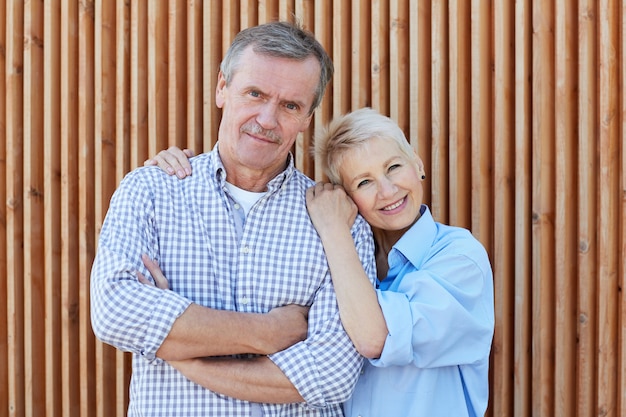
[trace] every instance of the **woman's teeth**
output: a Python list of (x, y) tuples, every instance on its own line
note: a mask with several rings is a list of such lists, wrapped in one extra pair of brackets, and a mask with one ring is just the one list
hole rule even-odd
[(386, 211), (392, 210), (400, 206), (404, 201), (404, 199), (402, 199), (397, 202), (388, 206), (384, 207), (383, 210)]

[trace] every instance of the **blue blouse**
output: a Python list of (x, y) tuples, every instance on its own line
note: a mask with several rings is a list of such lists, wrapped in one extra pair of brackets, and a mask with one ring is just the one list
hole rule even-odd
[(381, 357), (365, 363), (353, 395), (344, 407), (346, 417), (425, 416), (484, 416), (489, 396), (488, 379), (489, 358), (494, 327), (493, 277), (488, 255), (482, 245), (466, 229), (435, 223), (427, 206), (423, 205), (421, 217), (394, 246), (388, 256), (390, 271), (377, 290), (378, 300), (384, 314), (389, 331)]

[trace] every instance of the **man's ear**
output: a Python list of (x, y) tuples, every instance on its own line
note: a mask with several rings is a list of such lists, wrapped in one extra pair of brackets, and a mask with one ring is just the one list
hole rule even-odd
[(220, 71), (218, 75), (217, 85), (216, 86), (215, 97), (216, 105), (218, 108), (222, 108), (224, 104), (225, 98), (226, 80), (222, 72)]

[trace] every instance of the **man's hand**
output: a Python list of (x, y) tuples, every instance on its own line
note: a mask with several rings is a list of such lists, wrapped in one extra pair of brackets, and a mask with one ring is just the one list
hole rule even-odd
[(194, 151), (190, 149), (181, 149), (175, 146), (173, 146), (168, 149), (160, 151), (155, 157), (144, 161), (144, 166), (157, 166), (170, 175), (176, 174), (178, 178), (182, 179), (192, 174), (192, 170), (188, 159), (195, 155)]
[(267, 313), (267, 317), (271, 319), (272, 326), (268, 334), (273, 334), (273, 337), (267, 340), (273, 345), (268, 347), (268, 351), (272, 351), (277, 352), (283, 350), (296, 343), (306, 339), (308, 331), (308, 317), (309, 307), (292, 304), (275, 308)]

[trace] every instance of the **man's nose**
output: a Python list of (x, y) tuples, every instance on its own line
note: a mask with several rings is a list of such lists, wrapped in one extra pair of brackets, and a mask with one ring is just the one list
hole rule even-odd
[(277, 115), (278, 110), (276, 104), (272, 102), (268, 101), (260, 106), (259, 112), (257, 116), (257, 123), (265, 129), (270, 130), (275, 128), (278, 124)]

